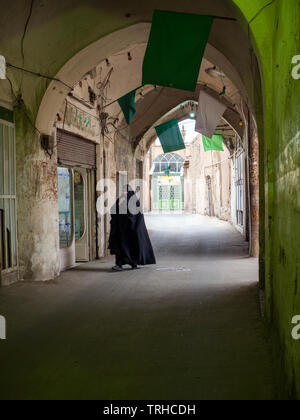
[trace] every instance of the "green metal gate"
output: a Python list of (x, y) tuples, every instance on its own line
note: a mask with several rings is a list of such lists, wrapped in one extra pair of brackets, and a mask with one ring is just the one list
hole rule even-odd
[(155, 210), (176, 211), (184, 209), (184, 201), (183, 186), (182, 177), (178, 177), (176, 184), (168, 184), (164, 182), (162, 183), (161, 179), (167, 177), (153, 176), (152, 181), (152, 198), (153, 202), (152, 209)]
[(159, 188), (159, 210), (181, 210), (182, 206), (182, 196), (181, 185), (160, 185)]
[(152, 210), (178, 211), (184, 209), (184, 169), (183, 171), (184, 158), (174, 153), (167, 153), (159, 156), (153, 160), (153, 168), (151, 172), (152, 178)]

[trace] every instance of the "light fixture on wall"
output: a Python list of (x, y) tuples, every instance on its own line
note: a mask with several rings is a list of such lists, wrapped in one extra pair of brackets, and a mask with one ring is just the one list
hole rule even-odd
[(196, 117), (196, 113), (193, 111), (189, 113), (189, 117), (192, 119), (194, 119)]
[(208, 68), (205, 71), (208, 75), (214, 78), (221, 77), (221, 78), (225, 78), (227, 76), (224, 73), (218, 70), (217, 70), (216, 66)]

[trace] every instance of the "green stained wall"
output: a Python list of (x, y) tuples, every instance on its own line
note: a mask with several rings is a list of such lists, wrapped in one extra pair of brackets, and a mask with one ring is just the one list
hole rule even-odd
[[(274, 347), (281, 371), (280, 371), (281, 397), (300, 398), (300, 341), (294, 341), (291, 336), (293, 316), (300, 314), (300, 251), (300, 121), (299, 105), (300, 101), (300, 80), (294, 80), (291, 75), (292, 67), (292, 57), (300, 54), (300, 2), (296, 0), (275, 0), (272, 4), (266, 7), (251, 25), (251, 33), (256, 45), (263, 77), (264, 107), (264, 126), (260, 126), (260, 139), (264, 156), (260, 166), (265, 170), (265, 187), (266, 208), (264, 228), (265, 232), (265, 244), (266, 270), (265, 274), (268, 318), (276, 333)], [(255, 9), (259, 9), (270, 1), (234, 0), (248, 20), (256, 14)]]
[(273, 121), (274, 175), (274, 199), (273, 228), (271, 234), (273, 258), (272, 277), (274, 305), (273, 320), (280, 328), (280, 339), (286, 356), (284, 361), (288, 375), (290, 397), (300, 397), (300, 342), (291, 339), (291, 320), (293, 316), (300, 314), (300, 289), (298, 283), (300, 279), (300, 158), (300, 115), (299, 111), (300, 97), (300, 80), (294, 80), (291, 76), (292, 67), (291, 62), (293, 56), (300, 54), (300, 2), (296, 0), (287, 1), (281, 0), (277, 2), (273, 59)]

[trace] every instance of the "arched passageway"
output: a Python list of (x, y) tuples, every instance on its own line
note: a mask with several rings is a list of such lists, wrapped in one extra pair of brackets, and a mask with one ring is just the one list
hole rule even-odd
[[(214, 65), (226, 75), (226, 97), (227, 109), (223, 123), (240, 138), (245, 151), (245, 166), (248, 179), (245, 188), (246, 220), (251, 253), (257, 257), (259, 241), (260, 285), (265, 292), (267, 318), (275, 334), (275, 343), (280, 336), (280, 352), (276, 355), (285, 374), (280, 395), (291, 397), (299, 396), (299, 352), (291, 336), (291, 320), (299, 307), (297, 250), (299, 243), (298, 203), (299, 183), (298, 147), (299, 118), (296, 112), (299, 95), (299, 83), (291, 77), (290, 62), (296, 54), (295, 41), (300, 22), (296, 11), (300, 5), (294, 0), (286, 8), (282, 0), (231, 1), (187, 2), (183, 5), (179, 2), (166, 0), (145, 5), (135, 1), (130, 3), (131, 13), (120, 0), (112, 6), (91, 0), (82, 3), (76, 0), (54, 1), (49, 5), (36, 1), (24, 32), (25, 8), (9, 8), (0, 30), (1, 52), (9, 64), (7, 69), (9, 82), (0, 83), (1, 117), (2, 131), (10, 140), (16, 130), (16, 169), (12, 160), (5, 168), (16, 174), (16, 190), (12, 187), (15, 180), (10, 178), (10, 188), (0, 200), (6, 200), (2, 212), (11, 216), (3, 235), (3, 258), (2, 283), (7, 284), (19, 279), (43, 281), (56, 279), (64, 267), (74, 264), (74, 257), (60, 248), (63, 241), (69, 245), (68, 230), (62, 238), (58, 216), (70, 211), (65, 200), (60, 208), (57, 167), (69, 167), (68, 172), (60, 171), (62, 176), (68, 174), (70, 183), (63, 186), (68, 197), (71, 190), (77, 191), (76, 209), (84, 213), (88, 222), (83, 230), (79, 219), (73, 226), (73, 239), (78, 235), (77, 251), (83, 261), (105, 256), (109, 231), (109, 216), (95, 217), (95, 200), (107, 193), (107, 186), (98, 184), (97, 196), (95, 192), (97, 182), (107, 178), (118, 184), (126, 170), (131, 180), (144, 173), (144, 158), (153, 140), (153, 125), (173, 115), (182, 120), (186, 111), (179, 106), (184, 103), (197, 101), (200, 89), (206, 89), (212, 94), (220, 94), (220, 80), (209, 79), (205, 70)], [(152, 13), (155, 8), (191, 13), (228, 17), (214, 22), (195, 93), (147, 85), (138, 91), (137, 111), (129, 129), (117, 104), (107, 105), (141, 84), (141, 68), (150, 30)], [(41, 135), (55, 135), (54, 150), (41, 143)], [(70, 131), (78, 153), (67, 147)], [(90, 154), (81, 153), (84, 142)], [(83, 196), (90, 206), (82, 208)], [(9, 152), (13, 157), (13, 146), (8, 146)], [(134, 60), (128, 60), (129, 50)], [(258, 212), (261, 223), (258, 227)]]

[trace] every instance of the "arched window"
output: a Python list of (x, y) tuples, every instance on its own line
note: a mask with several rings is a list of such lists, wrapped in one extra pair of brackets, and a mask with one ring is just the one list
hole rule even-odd
[(165, 171), (169, 169), (171, 173), (180, 173), (183, 166), (184, 160), (182, 157), (177, 154), (173, 153), (169, 153), (158, 156), (153, 162), (154, 164), (154, 173), (164, 173)]

